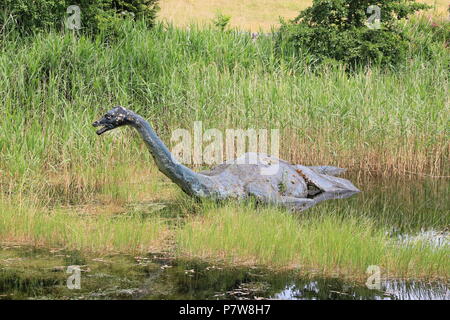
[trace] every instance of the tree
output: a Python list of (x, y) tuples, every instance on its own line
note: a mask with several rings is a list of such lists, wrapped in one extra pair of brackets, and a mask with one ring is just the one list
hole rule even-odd
[[(350, 67), (372, 63), (383, 65), (395, 65), (404, 59), (408, 40), (398, 26), (396, 22), (401, 19), (405, 19), (416, 11), (431, 8), (427, 5), (416, 3), (412, 0), (380, 0), (376, 1), (364, 0), (314, 0), (313, 5), (300, 13), (298, 17), (288, 22), (283, 22), (277, 40), (277, 49), (282, 50), (292, 50), (297, 53), (306, 51), (313, 56), (316, 61), (333, 60), (341, 61)], [(370, 16), (375, 17), (380, 19), (379, 29), (368, 23)], [(375, 15), (380, 12), (379, 18)]]

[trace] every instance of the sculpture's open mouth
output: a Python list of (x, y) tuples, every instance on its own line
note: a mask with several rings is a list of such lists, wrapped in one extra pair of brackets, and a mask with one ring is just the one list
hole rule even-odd
[(94, 128), (95, 127), (98, 127), (103, 125), (104, 126), (100, 129), (96, 131), (97, 135), (100, 135), (110, 130), (114, 129), (114, 126), (109, 124), (102, 124), (97, 121), (93, 123)]

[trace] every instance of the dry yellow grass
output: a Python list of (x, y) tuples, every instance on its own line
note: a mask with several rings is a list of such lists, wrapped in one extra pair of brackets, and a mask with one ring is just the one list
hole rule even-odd
[(291, 18), (295, 17), (298, 12), (310, 5), (311, 1), (285, 0), (286, 1), (272, 0), (245, 0), (243, 1), (233, 0), (161, 0), (160, 3), (161, 10), (159, 14), (160, 19), (164, 19), (173, 23), (178, 26), (185, 26), (191, 23), (209, 23), (215, 16), (219, 12), (231, 16), (230, 26), (245, 30), (258, 31), (259, 29), (270, 30), (270, 26), (278, 24), (278, 17)]
[[(161, 10), (159, 14), (160, 20), (165, 20), (173, 23), (178, 26), (185, 26), (194, 23), (204, 24), (210, 22), (218, 12), (232, 16), (230, 23), (231, 27), (237, 27), (242, 30), (257, 31), (261, 30), (268, 31), (273, 26), (278, 25), (279, 17), (289, 19), (295, 17), (299, 11), (311, 5), (312, 0), (208, 0), (160, 0), (160, 4)], [(448, 4), (448, 0), (423, 0), (419, 2), (424, 2), (432, 5), (436, 5), (436, 9), (429, 11), (440, 15), (445, 14)]]

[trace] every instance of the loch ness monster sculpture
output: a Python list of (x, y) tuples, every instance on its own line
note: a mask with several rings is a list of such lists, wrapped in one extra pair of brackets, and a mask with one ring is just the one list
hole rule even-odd
[(96, 133), (100, 135), (110, 130), (126, 125), (134, 127), (140, 134), (148, 148), (159, 170), (191, 197), (208, 198), (220, 200), (254, 198), (259, 202), (285, 207), (293, 211), (300, 211), (308, 208), (324, 200), (346, 198), (360, 191), (348, 180), (335, 176), (343, 173), (345, 169), (328, 166), (304, 166), (290, 163), (272, 156), (260, 153), (247, 153), (235, 159), (228, 160), (208, 171), (195, 172), (177, 161), (147, 121), (136, 113), (121, 106), (117, 106), (108, 112), (99, 120), (93, 123), (93, 127), (102, 127)]

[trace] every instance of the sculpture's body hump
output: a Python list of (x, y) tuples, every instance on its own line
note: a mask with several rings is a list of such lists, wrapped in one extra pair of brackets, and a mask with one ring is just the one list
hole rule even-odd
[(266, 197), (274, 200), (280, 198), (280, 196), (286, 196), (302, 198), (306, 198), (308, 194), (307, 184), (303, 177), (297, 172), (293, 166), (286, 162), (274, 157), (263, 154), (247, 153), (236, 159), (230, 160), (208, 171), (200, 173), (204, 175), (210, 177), (214, 185), (214, 189), (218, 191), (217, 197), (222, 198), (232, 197), (237, 198), (244, 198), (250, 196), (255, 196), (259, 198)]

